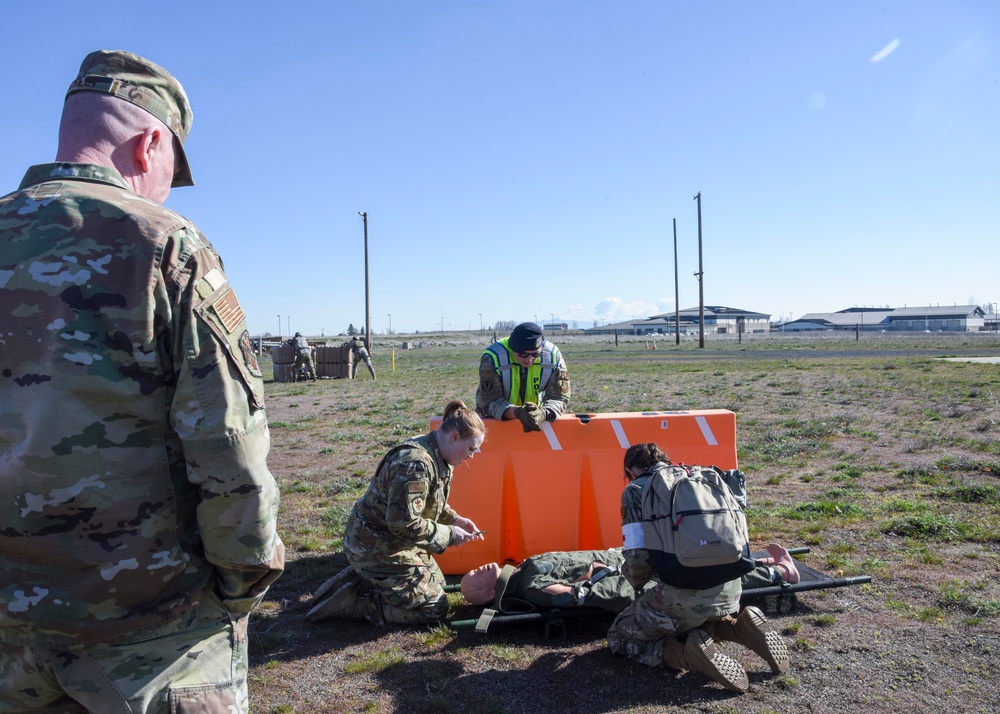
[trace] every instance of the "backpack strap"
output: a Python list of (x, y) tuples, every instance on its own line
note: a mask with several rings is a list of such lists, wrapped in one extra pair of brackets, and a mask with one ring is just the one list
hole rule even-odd
[(620, 570), (619, 566), (607, 566), (607, 565), (594, 572), (588, 582), (592, 586), (607, 576), (616, 575), (620, 574)]
[(576, 606), (583, 606), (586, 598), (594, 586), (599, 582), (606, 577), (620, 575), (620, 568), (617, 566), (605, 566), (596, 570), (588, 580), (576, 583), (572, 589)]
[(501, 570), (496, 589), (494, 608), (498, 611), (504, 614), (522, 614), (529, 613), (535, 610), (535, 606), (528, 601), (510, 596), (506, 596), (505, 592), (511, 578), (519, 569), (509, 564), (505, 564)]
[(535, 607), (526, 601), (508, 596), (505, 600), (505, 592), (512, 576), (518, 569), (509, 564), (505, 564), (502, 568), (496, 585), (494, 607), (485, 609), (477, 620), (474, 631), (481, 634), (486, 632), (494, 616), (498, 614), (517, 614), (530, 613)]
[(516, 570), (511, 564), (506, 564), (502, 567), (495, 590), (495, 599), (494, 606), (497, 611), (502, 611), (502, 601), (507, 587), (509, 583), (510, 578)]
[(497, 611), (487, 607), (476, 621), (475, 630), (476, 633), (486, 633), (493, 618), (497, 613)]

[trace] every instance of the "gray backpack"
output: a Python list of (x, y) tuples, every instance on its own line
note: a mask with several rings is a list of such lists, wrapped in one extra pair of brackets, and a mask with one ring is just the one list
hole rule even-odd
[[(748, 531), (744, 513), (721, 471), (715, 467), (671, 465), (667, 468), (656, 469), (642, 491), (642, 530), (646, 548), (649, 552), (652, 564), (661, 581), (675, 587), (694, 589), (708, 589), (738, 578), (756, 568), (756, 562), (750, 552)], [(742, 473), (734, 471), (725, 474), (737, 484)]]

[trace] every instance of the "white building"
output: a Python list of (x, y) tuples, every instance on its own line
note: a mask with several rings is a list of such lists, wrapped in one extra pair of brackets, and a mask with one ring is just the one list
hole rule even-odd
[[(678, 316), (680, 334), (699, 334), (700, 318), (699, 308), (695, 307), (681, 310), (677, 313), (665, 313), (642, 319), (630, 320), (585, 329), (584, 333), (591, 334), (668, 335), (673, 335), (678, 329)], [(705, 334), (767, 333), (770, 326), (770, 314), (761, 313), (723, 306), (704, 306)]]
[(981, 307), (974, 305), (950, 306), (888, 308), (850, 308), (832, 313), (810, 313), (782, 325), (781, 331), (789, 332), (850, 330), (873, 331), (928, 331), (932, 332), (979, 331), (986, 328), (985, 314)]

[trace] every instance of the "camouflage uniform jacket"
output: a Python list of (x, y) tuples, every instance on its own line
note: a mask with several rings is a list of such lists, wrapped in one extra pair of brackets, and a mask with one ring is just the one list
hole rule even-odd
[(405, 442), (389, 451), (380, 463), (367, 491), (355, 504), (349, 517), (344, 540), (345, 551), (351, 563), (411, 564), (416, 550), (442, 553), (453, 541), (453, 530), (450, 526), (459, 515), (447, 504), (452, 477), (452, 467), (445, 462), (436, 444), (436, 431)]
[(163, 635), (185, 627), (199, 601), (213, 588), (236, 616), (249, 612), (283, 568), (283, 548), (275, 530), (278, 492), (266, 465), (269, 435), (263, 407), (262, 382), (239, 304), (228, 283), (220, 259), (207, 239), (185, 218), (137, 195), (115, 170), (95, 165), (63, 163), (30, 167), (19, 190), (0, 199), (0, 494), (0, 641), (28, 646), (61, 647), (94, 643), (123, 643)]
[[(600, 550), (596, 551), (556, 551), (528, 557), (510, 578), (503, 598), (513, 597), (539, 607), (571, 607), (581, 605), (591, 607), (598, 607), (611, 612), (620, 612), (635, 599), (636, 591), (624, 576), (619, 573), (610, 573), (593, 584), (580, 580), (591, 568), (595, 562), (600, 562), (612, 568), (620, 568), (625, 561), (620, 550)], [(573, 593), (547, 593), (544, 588), (554, 584), (577, 586)]]
[[(520, 370), (519, 383), (523, 391), (531, 377), (528, 372), (533, 371), (541, 375), (543, 371), (539, 360), (528, 370), (517, 363), (509, 354), (505, 341), (492, 344), (483, 354), (479, 369), (480, 379), (476, 395), (476, 410), (482, 417), (500, 419), (507, 408), (511, 406), (521, 406), (526, 402), (521, 394), (511, 394), (505, 385), (505, 381), (494, 361), (494, 355), (507, 353), (506, 364), (501, 364), (501, 369)], [(536, 391), (542, 396), (541, 403), (559, 414), (564, 412), (569, 402), (571, 390), (566, 363), (559, 348), (548, 340), (543, 343), (542, 351), (551, 356), (552, 368), (544, 384), (538, 384)]]
[(359, 338), (355, 338), (348, 343), (351, 347), (355, 358), (363, 360), (371, 358), (370, 357), (369, 353), (365, 346), (365, 343)]
[(668, 464), (657, 463), (650, 470), (636, 478), (625, 487), (621, 499), (621, 514), (625, 544), (623, 552), (624, 558), (622, 572), (635, 589), (639, 590), (651, 581), (655, 581), (658, 587), (671, 592), (670, 599), (675, 602), (697, 604), (701, 613), (707, 616), (727, 614), (737, 609), (742, 588), (739, 580), (734, 580), (717, 587), (704, 590), (693, 590), (673, 587), (660, 582), (656, 576), (648, 551), (643, 547), (632, 547), (636, 530), (628, 528), (642, 523), (642, 491), (656, 470), (669, 468)]

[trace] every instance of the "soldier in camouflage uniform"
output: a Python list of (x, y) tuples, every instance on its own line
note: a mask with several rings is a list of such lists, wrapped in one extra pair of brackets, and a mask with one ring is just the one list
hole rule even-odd
[(289, 343), (296, 351), (294, 365), (294, 373), (297, 378), (300, 373), (300, 369), (305, 369), (312, 381), (316, 381), (316, 374), (312, 357), (312, 350), (307, 340), (297, 331)]
[(181, 85), (161, 67), (125, 51), (97, 51), (87, 56), (66, 97), (56, 162), (30, 167), (17, 191), (0, 199), (0, 486), (0, 712), (247, 712), (247, 618), (284, 566), (284, 550), (275, 528), (279, 493), (265, 462), (269, 445), (261, 378), (242, 310), (213, 247), (191, 222), (161, 206), (172, 186), (193, 185), (183, 145), (191, 124), (191, 109)]
[(373, 379), (376, 380), (376, 375), (369, 353), (360, 337), (355, 336), (350, 343), (353, 353), (352, 379), (355, 378), (359, 365), (364, 362)]
[(508, 337), (493, 343), (483, 353), (479, 367), (480, 379), (476, 397), (476, 409), (482, 417), (507, 420), (518, 419), (526, 432), (541, 430), (542, 423), (553, 421), (565, 411), (570, 397), (570, 382), (565, 361), (558, 347), (544, 338), (543, 330), (536, 324), (531, 322), (518, 324)]
[(479, 416), (457, 399), (446, 407), (443, 421), (436, 431), (407, 441), (391, 449), (381, 461), (365, 494), (356, 502), (349, 517), (344, 538), (344, 548), (350, 567), (323, 585), (314, 596), (307, 620), (313, 622), (331, 617), (366, 619), (376, 625), (388, 623), (426, 623), (440, 620), (447, 614), (448, 604), (443, 588), (444, 576), (431, 554), (483, 538), (473, 521), (461, 516), (447, 504), (453, 468), (476, 454), (485, 437), (485, 428)]
[[(511, 602), (514, 608), (560, 608), (581, 606), (596, 607), (618, 614), (635, 599), (636, 591), (620, 571), (625, 559), (620, 549), (595, 551), (555, 551), (529, 557), (517, 568), (502, 578), (503, 569), (496, 563), (490, 563), (475, 569), (463, 576), (460, 587), (464, 598), (473, 605), (495, 605), (499, 586), (502, 590), (502, 610)], [(653, 587), (651, 581), (646, 587)]]
[(622, 571), (635, 588), (640, 588), (653, 579), (656, 584), (616, 618), (608, 632), (608, 644), (613, 653), (622, 655), (652, 667), (667, 666), (683, 670), (693, 670), (707, 675), (726, 688), (741, 693), (748, 689), (748, 678), (742, 666), (717, 647), (716, 640), (739, 642), (766, 660), (774, 673), (787, 671), (789, 660), (787, 649), (777, 632), (763, 630), (765, 618), (758, 608), (746, 607), (737, 619), (730, 616), (740, 608), (741, 583), (737, 579), (706, 590), (676, 588), (658, 581), (648, 551), (642, 546), (642, 490), (656, 470), (670, 466), (669, 458), (654, 444), (637, 444), (627, 450), (624, 462), (627, 484), (621, 499), (625, 562)]

